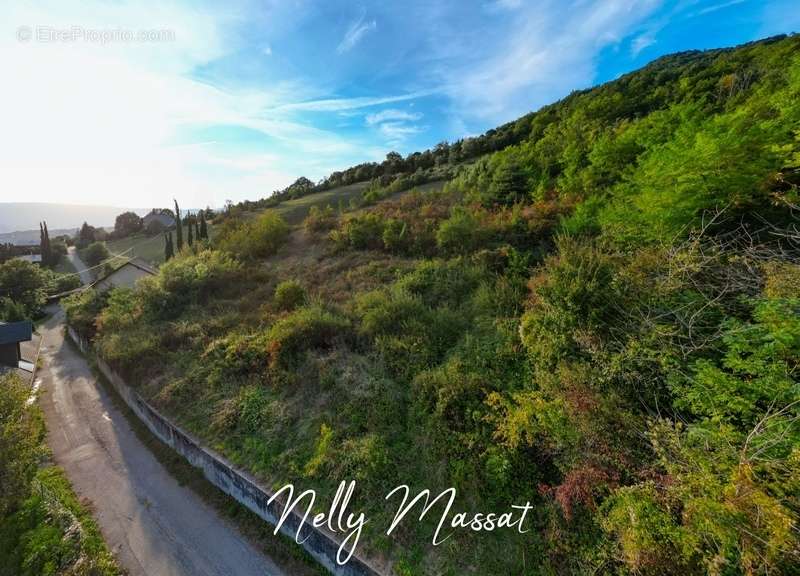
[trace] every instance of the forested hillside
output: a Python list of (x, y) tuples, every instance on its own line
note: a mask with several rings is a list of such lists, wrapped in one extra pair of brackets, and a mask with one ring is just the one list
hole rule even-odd
[[(134, 291), (116, 290), (103, 297), (87, 291), (65, 303), (70, 323), (94, 338), (100, 353), (153, 403), (272, 487), (291, 482), (330, 497), (342, 479), (358, 481), (355, 506), (368, 512), (364, 551), (399, 575), (440, 574), (800, 574), (800, 213), (800, 37), (773, 38), (728, 50), (675, 54), (602, 86), (572, 95), (480, 138), (448, 145), (447, 158), (432, 151), (373, 166), (364, 179), (376, 178), (359, 203), (325, 209), (314, 206), (302, 226), (291, 227), (269, 209), (255, 218), (239, 218), (237, 209), (220, 219), (213, 244), (195, 242)], [(458, 511), (501, 512), (529, 500), (534, 506), (527, 533), (457, 531), (439, 547), (430, 544), (439, 517), (407, 521), (388, 538), (384, 532), (395, 512), (383, 497), (401, 483), (438, 492), (456, 486)], [(416, 173), (419, 182), (446, 177), (445, 188), (402, 192)], [(340, 185), (357, 176), (358, 166), (329, 179)], [(279, 202), (275, 200), (240, 207), (250, 210)]]

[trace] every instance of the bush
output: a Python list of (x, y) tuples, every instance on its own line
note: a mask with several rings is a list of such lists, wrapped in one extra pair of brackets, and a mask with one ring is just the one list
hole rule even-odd
[(300, 283), (294, 280), (287, 280), (280, 283), (276, 288), (274, 296), (275, 305), (281, 310), (292, 310), (304, 304), (306, 300), (306, 294), (304, 289)]
[(2, 297), (0, 300), (0, 321), (13, 322), (21, 321), (26, 319), (26, 312), (24, 306), (14, 301), (7, 297)]
[(71, 295), (65, 298), (61, 301), (61, 305), (65, 312), (67, 324), (89, 339), (93, 338), (96, 330), (95, 319), (102, 309), (105, 304), (105, 295), (102, 295), (92, 289), (88, 289)]
[(339, 240), (351, 247), (357, 249), (379, 249), (383, 247), (383, 235), (385, 223), (380, 215), (372, 213), (364, 213), (364, 214), (353, 216), (344, 221), (340, 229)]
[(79, 275), (75, 274), (55, 274), (54, 272), (51, 282), (51, 286), (49, 292), (52, 294), (59, 294), (81, 287), (81, 281)]
[(242, 265), (228, 253), (214, 250), (204, 250), (195, 254), (187, 254), (172, 259), (161, 266), (157, 276), (146, 278), (139, 282), (142, 300), (146, 310), (158, 317), (164, 318), (178, 316), (187, 305), (203, 302), (208, 296), (225, 288), (236, 287), (236, 280), (242, 272)]
[(309, 232), (321, 232), (333, 229), (336, 225), (336, 216), (333, 208), (329, 205), (322, 209), (317, 206), (312, 206), (303, 222), (304, 229)]
[(229, 219), (220, 229), (216, 239), (217, 244), (220, 249), (249, 260), (260, 258), (265, 258), (275, 253), (288, 239), (289, 227), (281, 217), (274, 212), (266, 211), (252, 221)]
[(407, 225), (404, 221), (396, 219), (390, 219), (386, 221), (382, 237), (384, 246), (387, 251), (394, 253), (403, 253), (407, 252), (410, 246), (410, 233)]
[(438, 248), (446, 254), (462, 254), (471, 252), (480, 247), (482, 236), (481, 225), (479, 221), (472, 213), (465, 209), (456, 209), (450, 217), (441, 223), (436, 233), (436, 240)]
[(431, 307), (437, 307), (441, 305), (457, 306), (468, 299), (474, 290), (478, 287), (483, 275), (480, 269), (460, 259), (447, 261), (443, 260), (424, 261), (398, 282), (398, 287), (420, 297), (425, 304)]
[(351, 335), (351, 326), (347, 320), (318, 306), (311, 306), (298, 309), (275, 323), (267, 333), (268, 349), (271, 360), (271, 364), (286, 367), (295, 362), (303, 351), (316, 348), (324, 348), (332, 346), (335, 342), (349, 339)]
[(612, 282), (615, 268), (613, 259), (591, 244), (565, 239), (559, 243), (558, 254), (549, 258), (538, 275), (531, 280), (531, 306), (522, 318), (521, 333), (523, 342), (535, 361), (543, 366), (551, 366), (561, 359), (580, 350), (576, 341), (581, 331), (591, 331), (607, 325), (608, 316), (618, 301)]

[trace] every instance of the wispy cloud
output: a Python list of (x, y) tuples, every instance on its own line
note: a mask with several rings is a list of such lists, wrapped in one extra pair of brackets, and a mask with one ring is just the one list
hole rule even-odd
[(638, 56), (641, 52), (643, 50), (650, 46), (654, 45), (656, 42), (656, 31), (647, 31), (634, 38), (634, 39), (631, 43), (631, 49), (630, 47), (631, 55), (634, 57)]
[(277, 111), (301, 111), (324, 112), (337, 112), (405, 101), (412, 100), (432, 95), (437, 90), (422, 90), (405, 94), (377, 97), (364, 97), (342, 98), (313, 100), (284, 104), (275, 108)]
[(421, 113), (413, 113), (397, 109), (387, 109), (379, 112), (367, 115), (365, 118), (367, 125), (372, 125), (382, 123), (388, 121), (416, 121), (423, 117)]
[(338, 46), (336, 50), (338, 54), (342, 54), (348, 52), (358, 44), (366, 34), (372, 30), (376, 29), (377, 25), (376, 20), (365, 21), (366, 17), (366, 13), (364, 11), (358, 19), (352, 22)]
[[(454, 54), (449, 46), (441, 47), (439, 73), (445, 90), (455, 104), (454, 114), (493, 122), (507, 120), (567, 94), (570, 90), (590, 85), (594, 79), (596, 57), (604, 48), (617, 44), (658, 9), (661, 4), (660, 0), (575, 0), (568, 2), (547, 0), (518, 8), (506, 32), (494, 42), (469, 47), (470, 58), (465, 59), (462, 54)], [(448, 26), (440, 20), (432, 25)]]
[(697, 11), (695, 15), (703, 15), (711, 13), (725, 8), (743, 3), (748, 0), (731, 0), (729, 1), (710, 6)]

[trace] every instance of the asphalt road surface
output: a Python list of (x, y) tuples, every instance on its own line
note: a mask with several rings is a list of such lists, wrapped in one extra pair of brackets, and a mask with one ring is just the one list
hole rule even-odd
[(64, 468), (77, 494), (91, 501), (94, 515), (108, 544), (123, 567), (133, 576), (288, 576), (258, 551), (229, 523), (221, 518), (191, 490), (180, 485), (137, 438), (123, 414), (116, 409), (107, 393), (96, 380), (83, 357), (65, 341), (62, 329), (63, 313), (60, 309), (41, 329), (44, 340), (41, 353), (42, 367), (39, 373), (42, 383), (41, 405), (47, 422), (48, 440), (56, 462)]
[(78, 271), (82, 284), (86, 285), (91, 283), (93, 279), (92, 273), (88, 270), (88, 266), (82, 261), (78, 255), (76, 248), (73, 246), (69, 246), (67, 253), (67, 257), (76, 269)]

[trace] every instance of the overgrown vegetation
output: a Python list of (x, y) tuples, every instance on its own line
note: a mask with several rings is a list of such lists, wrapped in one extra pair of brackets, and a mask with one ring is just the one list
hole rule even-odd
[(0, 375), (0, 509), (0, 576), (17, 576), (65, 575), (74, 576), (111, 576), (122, 574), (105, 544), (94, 521), (72, 491), (68, 481), (60, 469), (45, 462), (44, 433), (43, 420), (36, 405), (25, 405), (30, 389), (14, 374)]
[(12, 259), (0, 265), (0, 321), (17, 321), (25, 319), (33, 319), (41, 317), (46, 300), (48, 295), (57, 294), (72, 290), (80, 286), (80, 280), (78, 274), (60, 274), (27, 261)]
[[(798, 520), (800, 509), (800, 232), (797, 213), (800, 178), (800, 39), (788, 36), (725, 50), (672, 55), (603, 86), (575, 94), (480, 139), (462, 141), (452, 162), (436, 151), (434, 163), (461, 167), (443, 190), (376, 196), (374, 204), (349, 210), (312, 210), (303, 229), (292, 232), (270, 211), (255, 221), (233, 216), (223, 223), (213, 250), (179, 255), (136, 291), (113, 291), (105, 302), (85, 296), (70, 303), (70, 320), (92, 330), (102, 354), (154, 403), (270, 486), (291, 482), (330, 497), (341, 479), (358, 480), (356, 507), (367, 510), (366, 546), (369, 554), (390, 558), (397, 574), (796, 574), (800, 568)], [(454, 485), (462, 509), (481, 511), (532, 502), (531, 532), (456, 533), (441, 547), (429, 545), (435, 522), (407, 522), (389, 539), (382, 531), (394, 513), (384, 505), (385, 493), (401, 483), (436, 492)], [(404, 174), (406, 160), (392, 156), (382, 168)], [(349, 170), (328, 180), (349, 182)]]

